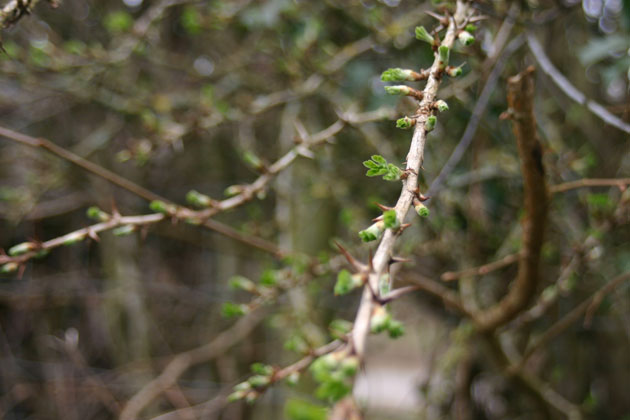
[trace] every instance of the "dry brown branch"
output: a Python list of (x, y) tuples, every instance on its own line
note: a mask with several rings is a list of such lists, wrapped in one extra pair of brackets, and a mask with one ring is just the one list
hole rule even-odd
[(508, 266), (518, 261), (520, 254), (518, 253), (514, 253), (506, 256), (499, 260), (476, 267), (474, 267), (455, 272), (446, 272), (441, 275), (441, 281), (453, 281), (462, 277), (473, 276), (481, 276)]
[(548, 209), (548, 195), (542, 158), (542, 148), (538, 138), (535, 118), (533, 111), (534, 91), (533, 66), (508, 80), (508, 96), (509, 112), (513, 121), (513, 129), (517, 142), (524, 182), (524, 199), (525, 217), (523, 221), (523, 243), (520, 255), (518, 273), (506, 296), (498, 303), (476, 314), (475, 318), (480, 329), (484, 331), (493, 330), (512, 319), (527, 306), (536, 291), (539, 274), (539, 262)]
[(209, 361), (224, 353), (251, 333), (254, 329), (264, 318), (266, 314), (264, 310), (257, 310), (249, 313), (239, 320), (233, 326), (216, 336), (210, 343), (177, 355), (168, 363), (159, 376), (147, 384), (134, 395), (124, 406), (120, 416), (120, 420), (132, 420), (137, 418), (141, 411), (163, 392), (174, 385), (183, 373), (192, 366)]

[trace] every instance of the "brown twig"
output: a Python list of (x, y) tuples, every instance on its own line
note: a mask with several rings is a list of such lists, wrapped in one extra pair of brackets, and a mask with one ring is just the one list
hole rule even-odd
[(585, 178), (587, 179), (582, 179), (554, 185), (549, 188), (550, 193), (560, 193), (575, 189), (589, 187), (610, 187), (615, 186), (621, 188), (625, 188), (630, 185), (630, 178), (592, 179)]
[(520, 254), (518, 253), (514, 253), (506, 256), (499, 260), (476, 267), (474, 267), (455, 272), (446, 272), (441, 275), (441, 281), (453, 281), (466, 276), (478, 276), (485, 275), (491, 272), (508, 266), (518, 261)]
[(594, 310), (593, 303), (601, 302), (601, 299), (611, 292), (625, 281), (630, 279), (630, 273), (624, 273), (607, 283), (577, 306), (555, 323), (540, 336), (524, 353), (521, 360), (518, 365), (518, 368), (522, 368), (530, 357), (538, 350), (544, 347), (554, 338), (560, 334), (580, 318), (583, 314)]
[(178, 354), (168, 363), (159, 376), (147, 384), (129, 399), (122, 409), (120, 420), (132, 420), (137, 418), (141, 411), (163, 392), (175, 384), (181, 375), (192, 366), (209, 361), (224, 353), (251, 333), (254, 329), (265, 317), (265, 311), (257, 310), (247, 314), (228, 329), (219, 334), (209, 343), (200, 347)]
[(539, 274), (539, 262), (548, 209), (548, 195), (542, 158), (542, 148), (537, 135), (536, 123), (533, 111), (534, 90), (533, 67), (531, 67), (508, 80), (508, 102), (513, 121), (513, 129), (517, 142), (524, 182), (524, 206), (526, 215), (523, 221), (523, 247), (520, 255), (518, 273), (506, 296), (496, 304), (477, 313), (475, 318), (481, 331), (493, 330), (511, 320), (526, 307), (536, 292)]

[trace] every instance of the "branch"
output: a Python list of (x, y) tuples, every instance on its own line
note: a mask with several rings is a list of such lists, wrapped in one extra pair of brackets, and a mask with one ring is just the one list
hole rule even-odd
[(520, 254), (518, 274), (507, 295), (495, 305), (474, 315), (481, 331), (490, 331), (511, 320), (526, 307), (534, 295), (538, 283), (540, 255), (548, 210), (548, 195), (542, 158), (542, 148), (537, 135), (536, 123), (533, 111), (534, 89), (533, 66), (508, 80), (508, 96), (509, 112), (512, 116), (514, 134), (516, 138), (524, 181), (524, 199), (525, 217), (523, 221), (523, 248)]
[(124, 406), (120, 416), (120, 420), (135, 420), (144, 408), (163, 392), (175, 384), (180, 376), (191, 367), (198, 364), (207, 362), (223, 354), (250, 334), (266, 315), (264, 311), (259, 310), (248, 313), (231, 327), (218, 335), (208, 344), (179, 354), (170, 361), (159, 376), (147, 384), (130, 399)]
[(582, 179), (550, 186), (549, 190), (552, 194), (564, 192), (574, 189), (589, 187), (595, 187), (616, 186), (620, 188), (624, 188), (630, 185), (630, 178), (595, 179), (590, 179)]
[(614, 115), (601, 105), (594, 101), (589, 99), (581, 92), (565, 77), (555, 67), (545, 53), (543, 48), (532, 32), (527, 33), (527, 44), (534, 58), (544, 73), (548, 75), (555, 84), (571, 99), (579, 104), (584, 106), (596, 116), (606, 123), (613, 126), (630, 135), (630, 125)]
[[(403, 182), (403, 187), (395, 207), (397, 218), (402, 225), (410, 207), (417, 195), (418, 181), (418, 173), (420, 172), (424, 156), (424, 150), (427, 133), (426, 127), (441, 79), (442, 73), (440, 56), (436, 52), (434, 61), (429, 71), (429, 77), (422, 93), (423, 98), (420, 102), (410, 149), (407, 156), (407, 177)], [(378, 280), (387, 267), (399, 232), (387, 229), (372, 259), (368, 282), (364, 289), (359, 308), (356, 316), (352, 333), (352, 344), (354, 352), (360, 359), (364, 356), (366, 340), (370, 330), (370, 323), (372, 312), (375, 302), (375, 297), (372, 291), (378, 290)], [(449, 21), (445, 36), (440, 44), (451, 50), (455, 40), (457, 31), (467, 19), (469, 11), (469, 5), (462, 0), (458, 0), (455, 15)]]
[[(21, 19), (25, 15), (29, 15), (39, 0), (10, 0), (0, 11), (0, 29), (4, 29), (7, 28)], [(57, 1), (50, 0), (49, 1), (53, 7), (57, 7)]]
[(476, 267), (474, 267), (455, 272), (446, 272), (441, 275), (441, 281), (452, 281), (463, 277), (484, 275), (496, 270), (503, 268), (512, 264), (519, 260), (520, 254), (518, 253), (514, 253), (506, 256), (499, 260)]
[(624, 273), (607, 283), (577, 306), (554, 324), (527, 349), (517, 367), (521, 369), (527, 361), (536, 351), (545, 346), (554, 338), (563, 332), (572, 324), (578, 320), (582, 315), (588, 311), (594, 311), (593, 306), (594, 303), (599, 304), (604, 297), (611, 292), (625, 281), (630, 279), (630, 273)]

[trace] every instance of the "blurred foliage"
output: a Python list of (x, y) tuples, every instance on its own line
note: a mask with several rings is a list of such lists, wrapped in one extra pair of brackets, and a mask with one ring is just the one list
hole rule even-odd
[[(423, 12), (452, 3), (403, 0), (302, 1), (298, 0), (166, 1), (66, 0), (55, 10), (42, 1), (31, 14), (3, 31), (0, 58), (0, 125), (49, 140), (181, 204), (192, 189), (216, 200), (252, 181), (305, 135), (315, 135), (344, 116), (385, 109), (385, 119), (348, 123), (327, 145), (313, 149), (313, 158), (300, 157), (254, 200), (215, 218), (245, 235), (266, 239), (291, 252), (281, 261), (258, 249), (201, 227), (165, 221), (148, 229), (125, 226), (95, 242), (86, 239), (3, 275), (0, 280), (0, 417), (8, 419), (38, 418), (93, 419), (117, 418), (124, 403), (162, 370), (166, 359), (209, 342), (241, 316), (259, 305), (270, 311), (265, 323), (219, 358), (191, 367), (170, 391), (151, 403), (141, 418), (190, 407), (196, 415), (230, 419), (323, 419), (327, 411), (313, 399), (320, 381), (306, 373), (294, 387), (279, 382), (254, 403), (210, 404), (247, 378), (254, 361), (283, 367), (339, 334), (336, 327), (353, 318), (360, 297), (350, 276), (334, 296), (336, 276), (343, 268), (333, 238), (365, 261), (374, 247), (357, 236), (383, 213), (374, 203), (392, 205), (400, 185), (380, 178), (399, 179), (412, 132), (396, 129), (396, 120), (416, 110), (411, 99), (387, 96), (380, 74), (394, 66), (419, 70), (432, 62), (431, 48), (415, 39), (414, 26), (436, 23)], [(397, 341), (374, 336), (362, 381), (355, 391), (368, 419), (445, 418), (542, 418), (544, 411), (497, 369), (492, 356), (469, 333), (470, 326), (432, 298), (418, 292), (390, 305), (392, 329), (406, 334)], [(406, 230), (397, 252), (413, 260), (391, 274), (401, 285), (410, 270), (438, 280), (441, 273), (489, 263), (519, 250), (522, 203), (519, 161), (509, 122), (498, 120), (505, 107), (505, 79), (533, 62), (525, 45), (509, 57), (469, 150), (440, 192), (427, 203), (431, 214)], [(630, 269), (630, 189), (600, 188), (574, 190), (554, 196), (544, 253), (541, 288), (556, 299), (545, 315), (503, 335), (518, 351), (613, 277)], [(150, 213), (149, 203), (47, 153), (0, 139), (0, 246), (7, 251), (17, 243), (54, 238), (93, 223), (84, 213), (93, 205), (109, 215), (114, 207), (125, 215)], [(531, 0), (523, 2), (508, 41), (527, 30), (534, 30), (554, 64), (577, 88), (624, 120), (630, 122), (630, 0)], [(588, 326), (580, 320), (531, 360), (529, 368), (594, 419), (620, 419), (630, 411), (627, 390), (630, 385), (629, 287), (625, 283), (603, 301)], [(539, 71), (536, 110), (550, 185), (582, 178), (630, 177), (629, 138), (576, 104)], [(488, 19), (479, 23), (473, 46), (451, 52), (450, 62), (465, 72), (459, 79), (446, 78), (439, 95), (451, 109), (441, 114), (428, 141), (420, 184), (425, 192), (460, 140), (475, 104), (493, 66), (497, 35), (513, 1), (475, 2)], [(510, 266), (472, 280), (471, 298), (483, 307), (501, 298), (516, 270)], [(404, 388), (399, 376), (414, 371), (413, 385)], [(395, 395), (377, 393), (379, 382), (387, 385)], [(330, 382), (347, 392), (348, 378)], [(462, 403), (470, 417), (457, 417)], [(329, 380), (337, 371), (323, 372)]]

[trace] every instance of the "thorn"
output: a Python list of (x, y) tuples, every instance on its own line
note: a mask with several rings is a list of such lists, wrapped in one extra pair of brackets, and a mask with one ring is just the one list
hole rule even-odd
[(417, 198), (422, 202), (429, 200), (432, 197), (430, 196), (426, 196), (421, 193), (418, 193)]
[(339, 242), (335, 240), (334, 242), (336, 246), (337, 246), (339, 250), (349, 263), (354, 269), (354, 270), (358, 272), (363, 270), (362, 269), (364, 268), (364, 264), (361, 263), (352, 256)]
[(383, 205), (379, 203), (375, 202), (374, 204), (380, 208), (381, 210), (386, 211), (391, 210), (394, 208), (392, 207)]
[(384, 218), (384, 216), (382, 215), (379, 216), (372, 219), (373, 222), (377, 222), (383, 220)]
[(448, 24), (448, 19), (447, 17), (436, 13), (432, 11), (425, 11), (426, 14), (434, 18), (439, 22), (442, 24)]
[[(370, 273), (374, 271), (373, 268), (373, 252), (370, 248), (369, 255), (368, 265), (369, 271)], [(368, 283), (369, 285), (369, 282)]]
[(88, 236), (96, 242), (100, 242), (100, 239), (96, 233), (91, 229), (89, 229), (88, 232)]
[(406, 223), (401, 225), (398, 231), (398, 233), (401, 233), (406, 229), (412, 225), (411, 223)]
[(390, 259), (390, 264), (397, 263), (413, 262), (412, 261), (412, 260), (408, 258), (400, 257), (396, 256), (392, 256)]
[(119, 211), (115, 202), (114, 198), (111, 199), (112, 217), (116, 219), (117, 219), (121, 217), (121, 215)]
[(18, 272), (17, 276), (18, 280), (22, 280), (25, 271), (25, 267), (26, 268), (24, 264), (20, 264), (18, 271)]

